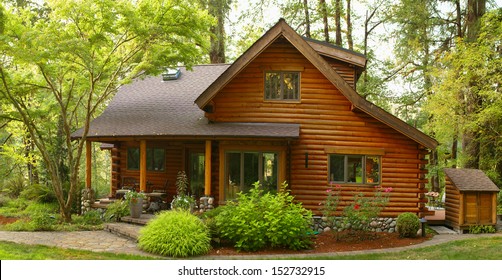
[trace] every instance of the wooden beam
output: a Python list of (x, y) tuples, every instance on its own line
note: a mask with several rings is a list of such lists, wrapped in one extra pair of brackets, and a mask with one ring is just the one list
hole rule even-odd
[(211, 140), (206, 140), (205, 145), (205, 190), (204, 192), (205, 196), (211, 196), (211, 157), (212, 153)]
[(140, 191), (145, 192), (146, 192), (146, 182), (147, 164), (146, 160), (147, 156), (146, 145), (146, 140), (141, 140), (140, 143)]
[(86, 142), (86, 170), (85, 168), (86, 176), (86, 187), (87, 189), (91, 189), (92, 187), (92, 180), (91, 182), (92, 174), (92, 142), (88, 140)]

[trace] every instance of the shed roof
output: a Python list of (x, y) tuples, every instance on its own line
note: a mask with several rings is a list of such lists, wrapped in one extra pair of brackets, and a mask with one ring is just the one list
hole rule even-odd
[(453, 184), (457, 187), (459, 191), (471, 191), (494, 192), (499, 192), (500, 190), (485, 174), (484, 172), (478, 169), (464, 169), (448, 168), (444, 169), (445, 174), (449, 177)]
[[(224, 137), (228, 136), (241, 137), (293, 138), (299, 137), (299, 125), (295, 124), (259, 123), (209, 123), (204, 116), (204, 111), (200, 110), (193, 102), (201, 92), (219, 76), (230, 65), (224, 64), (194, 66), (191, 72), (184, 67), (180, 67), (181, 74), (177, 80), (163, 81), (160, 76), (135, 80), (132, 84), (122, 86), (101, 116), (92, 121), (87, 137), (91, 139), (143, 136), (148, 137)], [(81, 137), (82, 129), (72, 134), (76, 138)]]

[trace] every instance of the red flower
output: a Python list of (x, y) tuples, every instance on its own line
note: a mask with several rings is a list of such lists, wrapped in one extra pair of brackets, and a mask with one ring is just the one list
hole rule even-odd
[(355, 210), (359, 210), (360, 206), (359, 204), (355, 204), (354, 207)]

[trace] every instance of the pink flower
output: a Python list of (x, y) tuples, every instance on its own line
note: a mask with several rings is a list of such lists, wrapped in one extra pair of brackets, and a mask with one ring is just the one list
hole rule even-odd
[(341, 187), (341, 185), (340, 184), (337, 184), (336, 183), (335, 188), (340, 189)]
[(326, 192), (329, 193), (333, 190), (331, 189), (327, 189)]
[(384, 191), (387, 193), (388, 193), (392, 191), (392, 187), (388, 187), (387, 189), (386, 187)]

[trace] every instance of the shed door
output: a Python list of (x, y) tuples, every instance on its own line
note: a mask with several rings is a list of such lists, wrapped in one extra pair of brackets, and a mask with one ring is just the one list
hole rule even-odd
[(487, 224), (492, 223), (492, 198), (490, 193), (464, 193), (464, 211), (465, 215), (464, 224)]
[(464, 193), (464, 214), (465, 212), (464, 223), (467, 224), (476, 224), (477, 222), (477, 197), (476, 193)]
[(479, 193), (479, 206), (478, 204), (479, 210), (479, 222), (483, 224), (492, 223), (492, 197), (490, 193)]

